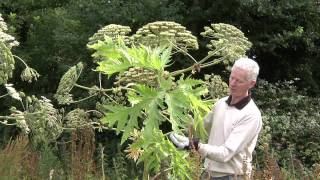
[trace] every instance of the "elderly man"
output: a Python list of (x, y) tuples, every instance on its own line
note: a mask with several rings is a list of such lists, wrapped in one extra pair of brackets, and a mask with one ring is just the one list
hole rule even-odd
[[(252, 168), (251, 164), (252, 158), (252, 153), (256, 145), (259, 133), (262, 127), (262, 123), (261, 114), (257, 106), (251, 98), (250, 89), (255, 86), (257, 77), (259, 72), (259, 67), (256, 62), (248, 58), (239, 58), (233, 65), (229, 79), (229, 85), (230, 95), (219, 100), (215, 104), (212, 110), (204, 119), (206, 129), (209, 135), (208, 143), (206, 144), (200, 143), (193, 141), (194, 146), (205, 159), (205, 165), (206, 173), (214, 180), (244, 179), (244, 176), (250, 176)], [(183, 137), (176, 134), (170, 134), (170, 139), (177, 147), (184, 148), (190, 147), (192, 145), (186, 137)]]

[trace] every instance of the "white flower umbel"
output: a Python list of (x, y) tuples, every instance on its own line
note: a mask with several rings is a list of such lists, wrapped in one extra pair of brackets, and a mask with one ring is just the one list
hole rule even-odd
[(22, 101), (22, 100), (19, 94), (15, 89), (13, 86), (13, 84), (5, 84), (5, 88), (7, 89), (9, 95), (13, 98), (17, 100)]

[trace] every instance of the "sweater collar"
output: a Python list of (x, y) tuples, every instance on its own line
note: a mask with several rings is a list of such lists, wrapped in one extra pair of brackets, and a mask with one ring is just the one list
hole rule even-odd
[(245, 97), (241, 100), (235, 104), (233, 104), (231, 105), (232, 96), (230, 95), (226, 101), (226, 102), (229, 106), (233, 106), (237, 108), (239, 110), (243, 109), (250, 101), (251, 99), (251, 92), (249, 95)]

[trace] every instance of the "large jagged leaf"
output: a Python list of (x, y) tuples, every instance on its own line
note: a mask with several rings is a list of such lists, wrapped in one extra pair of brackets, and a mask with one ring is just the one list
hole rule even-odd
[(166, 95), (165, 101), (168, 107), (168, 112), (170, 116), (170, 119), (169, 119), (172, 126), (172, 128), (175, 132), (179, 132), (181, 128), (186, 129), (188, 124), (189, 126), (191, 123), (190, 118), (191, 117), (187, 115), (187, 110), (189, 109), (190, 105), (189, 101), (188, 100), (181, 91), (177, 90), (167, 94)]
[(98, 63), (99, 65), (96, 70), (103, 73), (107, 75), (111, 75), (115, 73), (122, 73), (128, 69), (128, 68), (132, 67), (132, 65), (131, 63), (127, 61), (123, 61), (122, 59), (110, 59), (107, 61), (103, 61)]
[(125, 48), (125, 45), (121, 43), (121, 39), (120, 41), (119, 39), (120, 44), (113, 41), (110, 37), (105, 37), (105, 41), (98, 41), (98, 43), (91, 45), (87, 46), (97, 51), (92, 55), (95, 59), (99, 59), (98, 65), (99, 65), (96, 70), (108, 75), (111, 75), (118, 72), (123, 72), (133, 65), (126, 59), (121, 58), (123, 55), (121, 49)]
[(150, 172), (158, 172), (162, 164), (166, 162), (173, 168), (169, 172), (173, 179), (191, 179), (190, 173), (191, 171), (189, 163), (186, 158), (189, 152), (183, 151), (179, 151), (166, 137), (159, 129), (154, 129), (151, 136), (147, 139), (143, 138), (140, 138), (132, 144), (132, 147), (138, 148), (143, 150), (143, 152), (139, 158), (137, 162), (138, 163), (144, 162), (145, 168)]
[[(140, 67), (159, 71), (163, 71), (170, 61), (171, 47), (159, 47), (153, 48), (141, 45), (139, 46), (133, 46), (129, 48), (122, 43), (117, 44), (109, 38), (105, 38), (107, 39), (103, 42), (99, 41), (98, 43), (90, 46), (89, 47), (98, 51), (93, 54), (94, 57), (100, 57), (104, 59), (103, 61), (97, 63), (100, 65), (97, 67), (97, 71), (99, 71), (105, 74), (110, 75), (117, 73), (122, 73), (131, 67)], [(121, 39), (118, 40), (121, 41)]]
[(177, 81), (178, 85), (176, 89), (172, 91), (169, 95), (166, 96), (166, 102), (168, 105), (168, 110), (170, 114), (170, 118), (173, 128), (176, 132), (179, 128), (179, 126), (186, 128), (190, 125), (193, 125), (197, 135), (202, 139), (203, 139), (207, 136), (203, 127), (203, 118), (210, 110), (211, 102), (205, 102), (200, 97), (208, 92), (207, 88), (203, 86), (203, 81), (190, 78), (185, 79), (181, 78)]
[(201, 80), (193, 79), (188, 77), (184, 79), (183, 75), (177, 82), (179, 86), (179, 89), (184, 89), (188, 90), (191, 89), (196, 86), (199, 85), (203, 84), (203, 81)]
[(106, 112), (105, 117), (100, 121), (103, 123), (108, 124), (109, 127), (113, 127), (116, 123), (117, 125), (116, 132), (118, 133), (122, 131), (123, 129), (123, 134), (121, 140), (121, 144), (125, 142), (134, 128), (138, 128), (138, 119), (141, 114), (141, 107), (139, 106), (127, 107), (120, 105), (114, 106), (108, 105), (104, 107), (110, 112)]
[(159, 107), (156, 100), (150, 103), (148, 109), (146, 109), (146, 114), (149, 116), (145, 119), (144, 123), (145, 131), (144, 137), (148, 138), (147, 139), (150, 137), (152, 137), (152, 133), (154, 129), (159, 129), (159, 125), (160, 125), (162, 121), (164, 121), (159, 110)]
[(136, 105), (142, 106), (144, 111), (146, 115), (146, 117), (144, 121), (145, 136), (146, 138), (152, 136), (153, 129), (158, 129), (160, 124), (164, 121), (163, 117), (161, 115), (161, 107), (163, 107), (163, 105), (164, 91), (160, 91), (154, 88), (148, 86), (142, 85), (138, 85), (134, 87), (136, 91), (135, 94), (132, 94), (131, 98), (135, 97), (134, 99), (138, 102)]
[[(129, 101), (132, 107), (125, 107), (121, 106), (117, 107), (106, 107), (110, 112), (106, 113), (106, 118), (110, 120), (109, 125), (113, 126), (113, 125), (117, 124), (117, 134), (121, 130), (125, 130), (125, 131), (122, 137), (122, 143), (127, 139), (129, 134), (138, 123), (139, 117), (143, 122), (143, 127), (139, 127), (145, 129), (145, 138), (152, 136), (153, 128), (158, 129), (160, 124), (167, 119), (172, 125), (173, 131), (178, 131), (182, 128), (185, 129), (192, 125), (203, 140), (205, 136), (205, 132), (202, 126), (202, 119), (206, 113), (210, 111), (209, 105), (201, 100), (201, 97), (209, 91), (203, 85), (203, 81), (190, 78), (185, 79), (182, 77), (177, 81), (178, 85), (173, 91), (170, 85), (174, 82), (169, 79), (164, 79), (160, 78), (160, 86), (157, 88), (150, 87), (146, 85), (137, 84), (132, 86), (133, 90), (130, 90), (127, 95)], [(137, 49), (124, 53), (128, 62), (140, 63), (140, 65), (148, 66), (146, 59), (151, 53), (147, 53), (148, 48), (142, 47)], [(144, 57), (144, 61), (140, 59)]]
[(210, 111), (210, 108), (205, 104), (201, 98), (201, 96), (209, 92), (205, 86), (201, 86), (205, 83), (201, 80), (198, 80), (190, 78), (182, 79), (182, 78), (178, 81), (178, 85), (177, 89), (178, 89), (183, 92), (183, 93), (188, 99), (190, 101), (193, 108), (191, 109), (201, 109), (207, 112)]
[(158, 129), (160, 124), (164, 120), (161, 116), (159, 107), (164, 106), (160, 104), (163, 97), (163, 92), (157, 92), (156, 89), (147, 86), (141, 85), (137, 85), (134, 87), (134, 91), (130, 91), (129, 96), (129, 100), (132, 104), (132, 106), (128, 107), (120, 105), (114, 106), (104, 106), (109, 112), (106, 113), (104, 118), (102, 119), (102, 123), (107, 123), (111, 127), (117, 124), (116, 132), (118, 133), (122, 130), (124, 130), (121, 141), (121, 143), (125, 142), (134, 128), (138, 128), (138, 120), (144, 117), (144, 127), (146, 132), (152, 132), (154, 128)]
[(96, 43), (88, 46), (88, 48), (96, 50), (92, 55), (92, 57), (97, 58), (103, 58), (103, 60), (117, 59), (121, 57), (119, 50), (119, 47), (120, 49), (122, 45), (120, 42), (119, 44), (114, 42), (110, 37), (105, 37), (105, 39), (104, 41), (100, 41), (100, 40)]
[(171, 53), (171, 47), (165, 47), (165, 46), (153, 48), (141, 45), (140, 49), (140, 53), (142, 54), (146, 54), (144, 56), (140, 57), (140, 55), (136, 58), (138, 58), (138, 65), (141, 64), (141, 66), (148, 68), (153, 69), (160, 71), (163, 71), (170, 61)]
[(127, 125), (124, 129), (124, 132), (121, 139), (121, 144), (122, 144), (127, 140), (130, 135), (131, 131), (132, 133), (135, 128), (138, 128), (138, 119), (141, 115), (141, 107), (138, 106), (134, 107), (133, 107), (130, 112), (128, 122), (127, 121)]

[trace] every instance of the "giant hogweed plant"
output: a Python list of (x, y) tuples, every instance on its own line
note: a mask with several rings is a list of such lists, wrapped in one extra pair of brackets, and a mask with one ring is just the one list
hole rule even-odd
[[(43, 96), (37, 97), (34, 95), (30, 96), (26, 96), (24, 92), (18, 91), (14, 88), (14, 84), (10, 83), (15, 67), (16, 61), (23, 63), (25, 67), (20, 76), (22, 81), (30, 83), (37, 80), (40, 76), (36, 70), (28, 66), (24, 60), (18, 56), (12, 53), (12, 48), (18, 46), (19, 42), (12, 36), (6, 33), (8, 29), (0, 13), (0, 86), (4, 86), (7, 92), (4, 94), (0, 94), (0, 100), (10, 97), (19, 102), (16, 108), (13, 104), (10, 110), (11, 114), (7, 115), (0, 115), (0, 123), (9, 126), (16, 126), (20, 128), (23, 134), (29, 136), (32, 144), (36, 147), (43, 146), (56, 141), (65, 129), (70, 127), (74, 128), (74, 124), (81, 123), (81, 125), (86, 125), (87, 119), (87, 114), (83, 115), (86, 112), (74, 114), (83, 111), (76, 109), (70, 112), (65, 116), (59, 110), (55, 108), (51, 100)], [(72, 83), (72, 81), (64, 81), (64, 83)]]
[(59, 113), (53, 106), (50, 100), (44, 97), (39, 98), (26, 96), (22, 91), (20, 92), (14, 88), (14, 84), (10, 83), (10, 78), (12, 77), (16, 61), (22, 62), (25, 68), (21, 73), (21, 80), (29, 82), (36, 81), (40, 76), (37, 71), (27, 65), (25, 61), (12, 53), (12, 48), (19, 45), (19, 42), (12, 36), (6, 33), (8, 29), (0, 13), (0, 85), (3, 85), (8, 92), (4, 94), (0, 94), (0, 99), (10, 97), (17, 101), (22, 105), (18, 108), (13, 106), (10, 110), (11, 114), (6, 116), (2, 115), (0, 116), (1, 124), (10, 126), (15, 125), (22, 129), (22, 131), (30, 136), (35, 144), (40, 144), (44, 142), (48, 143), (54, 141), (62, 131), (60, 120), (61, 120)]
[[(114, 34), (106, 33), (100, 41), (95, 39), (96, 43), (89, 43), (88, 47), (95, 50), (93, 57), (98, 63), (97, 71), (110, 77), (117, 76), (113, 91), (125, 91), (125, 98), (128, 103), (113, 103), (104, 105), (104, 116), (100, 122), (111, 128), (115, 128), (117, 133), (122, 133), (121, 144), (129, 140), (130, 144), (126, 151), (130, 157), (139, 163), (143, 161), (146, 174), (161, 172), (165, 167), (170, 177), (181, 179), (192, 179), (192, 165), (184, 159), (188, 153), (176, 150), (160, 129), (160, 125), (165, 122), (169, 122), (173, 131), (180, 133), (185, 133), (191, 128), (194, 133), (188, 136), (196, 136), (202, 139), (207, 138), (203, 125), (203, 118), (210, 109), (213, 101), (205, 98), (208, 93), (208, 83), (199, 79), (195, 79), (190, 76), (185, 76), (184, 73), (190, 71), (194, 73), (203, 68), (215, 65), (221, 62), (228, 65), (238, 58), (244, 56), (246, 51), (250, 48), (251, 44), (244, 36), (242, 32), (233, 26), (226, 24), (213, 24), (209, 27), (205, 27), (205, 31), (200, 35), (210, 38), (208, 46), (210, 50), (207, 56), (198, 61), (188, 53), (188, 49), (198, 49), (198, 45), (195, 37), (181, 25), (173, 22), (156, 22), (147, 24), (130, 37), (128, 35), (128, 27), (124, 27), (125, 33), (118, 32)], [(172, 64), (172, 53), (183, 53), (196, 63), (188, 68), (169, 72), (165, 69)], [(104, 27), (103, 32), (108, 32), (116, 26), (121, 29), (119, 25), (111, 25)], [(215, 83), (222, 80), (215, 76), (210, 77), (206, 79), (213, 79)], [(217, 86), (224, 92), (227, 86), (221, 82), (223, 88)], [(99, 30), (100, 38), (102, 32)]]
[[(189, 71), (196, 74), (200, 69), (222, 63), (228, 65), (238, 58), (244, 56), (246, 51), (250, 48), (251, 44), (240, 30), (231, 25), (225, 24), (213, 24), (209, 27), (205, 27), (202, 35), (210, 40), (207, 47), (210, 49), (207, 56), (198, 61), (189, 54), (188, 49), (196, 50), (199, 48), (196, 37), (183, 26), (174, 22), (160, 21), (145, 25), (134, 34), (130, 36), (131, 29), (127, 26), (115, 25), (109, 25), (101, 29), (89, 39), (88, 47), (94, 50), (93, 59), (98, 65), (95, 71), (99, 73), (100, 85), (88, 87), (76, 83), (84, 67), (81, 62), (69, 69), (61, 79), (55, 97), (59, 104), (68, 106), (93, 97), (102, 97), (103, 101), (97, 103), (96, 109), (87, 111), (76, 108), (65, 115), (54, 107), (49, 99), (43, 97), (39, 99), (34, 96), (21, 98), (19, 93), (10, 85), (6, 85), (9, 93), (0, 97), (10, 95), (21, 102), (22, 109), (13, 108), (11, 116), (1, 116), (1, 123), (9, 125), (8, 120), (15, 120), (14, 125), (18, 125), (26, 134), (30, 134), (36, 144), (54, 142), (65, 129), (73, 129), (90, 124), (94, 128), (115, 130), (121, 137), (121, 144), (128, 143), (127, 151), (128, 157), (144, 165), (144, 178), (152, 174), (156, 176), (163, 173), (172, 178), (183, 179), (193, 179), (193, 167), (186, 159), (188, 152), (177, 150), (167, 139), (165, 134), (160, 130), (160, 124), (169, 123), (173, 131), (180, 133), (192, 132), (188, 137), (197, 136), (204, 140), (206, 136), (202, 122), (202, 119), (209, 110), (213, 102), (212, 99), (206, 98), (208, 93), (212, 97), (217, 97), (226, 92), (227, 86), (217, 75), (207, 75), (205, 81), (183, 74)], [(23, 60), (11, 53), (10, 48), (6, 41), (1, 41), (1, 84), (6, 84), (11, 75), (14, 68), (14, 59)], [(175, 53), (182, 53), (192, 60), (195, 64), (186, 68), (170, 72), (166, 69), (173, 64)], [(22, 80), (32, 81), (37, 79), (39, 75), (25, 64), (27, 72), (22, 73)], [(108, 78), (116, 75), (116, 80), (112, 88), (107, 89), (102, 86), (101, 80), (104, 74)], [(83, 99), (75, 99), (72, 94), (73, 88), (80, 88), (88, 91), (89, 96)], [(99, 122), (92, 120), (93, 114), (102, 118)], [(1, 32), (3, 32), (3, 24), (1, 20)]]

